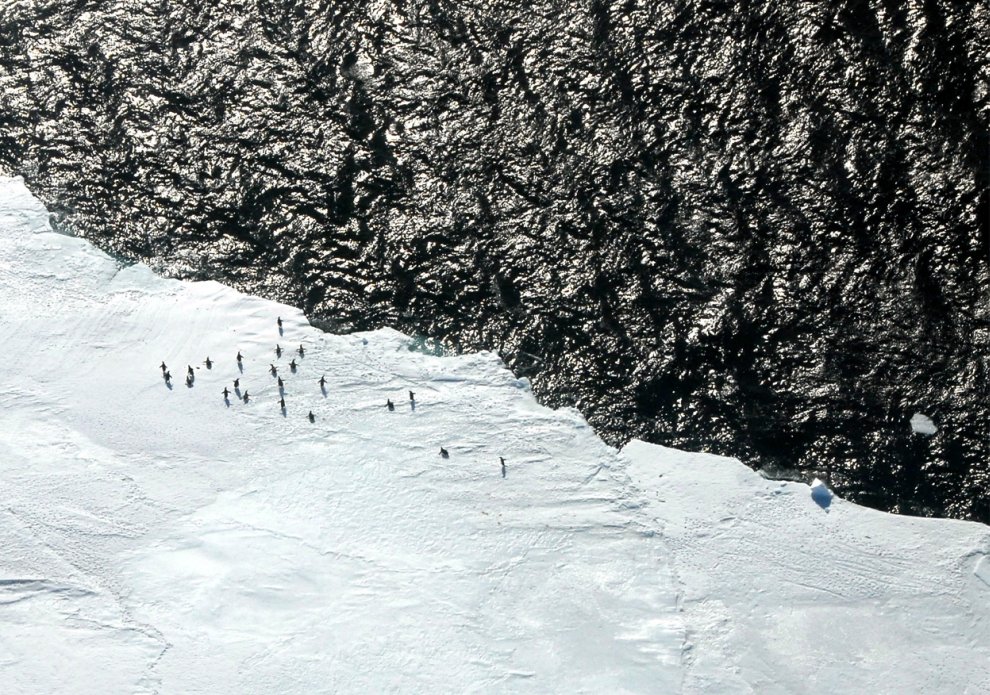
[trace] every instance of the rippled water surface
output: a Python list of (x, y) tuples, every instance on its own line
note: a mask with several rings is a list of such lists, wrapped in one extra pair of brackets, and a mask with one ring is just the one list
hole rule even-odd
[[(210, 278), (302, 306), (316, 323), (338, 331), (390, 325), (442, 339), (450, 348), (498, 350), (548, 404), (576, 404), (608, 442), (633, 438), (730, 454), (778, 473), (826, 477), (846, 496), (884, 509), (990, 520), (990, 232), (987, 177), (990, 14), (984, 2), (534, 2), (30, 1), (0, 5), (0, 170), (21, 174), (67, 229), (177, 277)], [(913, 414), (927, 414), (938, 428), (934, 436), (911, 432)]]

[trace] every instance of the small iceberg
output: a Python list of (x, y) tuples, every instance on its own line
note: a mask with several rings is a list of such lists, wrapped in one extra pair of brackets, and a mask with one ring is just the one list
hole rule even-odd
[(926, 415), (921, 413), (915, 413), (910, 420), (910, 424), (913, 431), (915, 433), (926, 435), (933, 435), (937, 433), (938, 429), (932, 419)]
[(811, 485), (811, 497), (814, 502), (827, 511), (831, 503), (833, 495), (824, 482), (817, 478), (815, 478)]

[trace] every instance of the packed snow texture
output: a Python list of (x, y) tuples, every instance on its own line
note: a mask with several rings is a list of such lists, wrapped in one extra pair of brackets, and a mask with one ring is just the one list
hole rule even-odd
[[(437, 357), (412, 350), (416, 342), (391, 330), (337, 337), (316, 331), (296, 310), (213, 284), (162, 280), (140, 265), (121, 265), (82, 240), (52, 233), (45, 211), (16, 178), (0, 180), (0, 344), (3, 350), (0, 437), (0, 693), (262, 693), (475, 691), (689, 693), (990, 692), (990, 535), (982, 524), (889, 516), (830, 497), (827, 514), (802, 484), (766, 481), (734, 460), (633, 443), (620, 452), (603, 444), (575, 411), (543, 409), (493, 354)], [(252, 399), (221, 396), (237, 377)], [(272, 362), (285, 382), (285, 411), (280, 410)], [(171, 389), (161, 377), (162, 359), (173, 374)]]

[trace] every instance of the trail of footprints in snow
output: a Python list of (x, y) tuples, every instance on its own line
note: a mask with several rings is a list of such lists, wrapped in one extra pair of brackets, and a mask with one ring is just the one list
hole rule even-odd
[[(247, 369), (244, 364), (244, 356), (239, 349), (236, 354), (237, 373), (221, 390), (222, 404), (229, 408), (238, 404), (249, 405), (260, 400), (259, 395), (270, 400), (274, 386), (274, 406), (277, 413), (287, 420), (290, 406), (290, 387), (298, 383), (304, 360), (310, 350), (300, 343), (296, 349), (287, 349), (278, 341), (272, 351), (272, 358), (267, 368), (261, 367), (268, 380), (253, 393), (246, 380)], [(359, 411), (367, 410), (369, 406), (359, 404), (348, 409), (339, 404), (332, 396), (331, 383), (323, 374), (319, 379), (313, 379), (313, 390), (322, 397), (331, 412), (341, 417), (345, 424), (353, 419)], [(350, 359), (347, 366), (352, 367), (354, 361), (367, 368), (362, 375), (362, 381), (337, 384), (338, 387), (375, 385), (382, 386), (397, 380), (398, 376), (381, 366), (369, 364)], [(387, 397), (386, 403), (373, 406), (392, 412), (404, 410), (415, 412), (422, 404), (416, 399), (416, 390), (408, 389), (401, 397), (397, 396), (395, 401)], [(159, 367), (163, 381), (170, 391), (174, 390), (175, 377), (164, 359)], [(196, 370), (200, 366), (186, 365), (183, 380), (185, 388), (192, 389), (196, 386)], [(507, 474), (507, 462), (499, 456), (494, 468), (504, 479)], [(218, 362), (208, 355), (202, 363), (211, 373)], [(276, 321), (280, 340), (284, 338), (284, 325), (280, 316)], [(316, 415), (311, 408), (304, 417), (312, 424), (316, 424)], [(450, 459), (449, 451), (440, 444), (438, 455), (444, 459)], [(256, 375), (258, 367), (251, 374)]]

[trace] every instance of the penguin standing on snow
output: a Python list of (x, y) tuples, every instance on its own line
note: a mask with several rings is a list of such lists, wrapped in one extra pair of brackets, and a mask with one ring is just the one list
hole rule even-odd
[(222, 393), (223, 393), (224, 400), (228, 400), (230, 392), (228, 388), (226, 387), (225, 387)]
[(315, 416), (312, 411), (309, 411), (308, 418), (311, 423), (315, 423)]
[(280, 391), (284, 389), (284, 383), (281, 377), (277, 377), (277, 384)]
[(239, 378), (238, 378), (233, 381), (233, 385), (235, 389), (238, 389), (239, 387)]
[(439, 455), (444, 459), (449, 459), (449, 455), (448, 451), (444, 448), (440, 447)]
[(283, 326), (283, 322), (281, 318), (279, 317), (277, 317), (277, 326), (281, 329)]
[(194, 377), (194, 370), (193, 368), (190, 364), (187, 369), (187, 376), (192, 377)]
[(295, 373), (297, 369), (297, 365), (294, 359), (290, 362), (290, 370)]
[(171, 376), (170, 371), (166, 370), (163, 375), (164, 381), (168, 384), (169, 384), (172, 377)]
[(415, 401), (415, 396), (414, 392), (410, 390), (409, 393), (409, 400), (411, 401)]
[(247, 390), (245, 390), (243, 397), (243, 402), (248, 404), (249, 400), (249, 394)]
[(387, 399), (387, 401), (386, 406), (389, 411), (394, 411), (395, 407), (393, 402), (389, 399)]
[(280, 358), (282, 354), (282, 350), (280, 346), (277, 343), (275, 351), (278, 358)]
[(163, 360), (160, 366), (161, 370), (163, 374), (167, 371), (167, 367)]
[(270, 371), (272, 375), (273, 376), (277, 376), (277, 369), (274, 364), (270, 364)]
[(506, 476), (506, 465), (505, 460), (504, 458), (500, 456), (501, 472), (502, 477), (505, 478)]
[(284, 396), (282, 399), (281, 397), (279, 401), (280, 407), (280, 409), (284, 410), (286, 406), (285, 407), (285, 403)]
[(238, 351), (236, 358), (236, 360), (238, 364), (242, 363), (243, 357), (240, 351)]
[(300, 343), (300, 345), (297, 351), (300, 356), (300, 357), (304, 357), (305, 353), (304, 347)]
[(207, 369), (212, 369), (212, 364), (213, 364), (211, 360), (208, 355), (205, 361), (205, 366), (206, 364)]
[(318, 383), (319, 383), (321, 390), (325, 389), (326, 385), (326, 381), (325, 376), (321, 376), (321, 378)]

